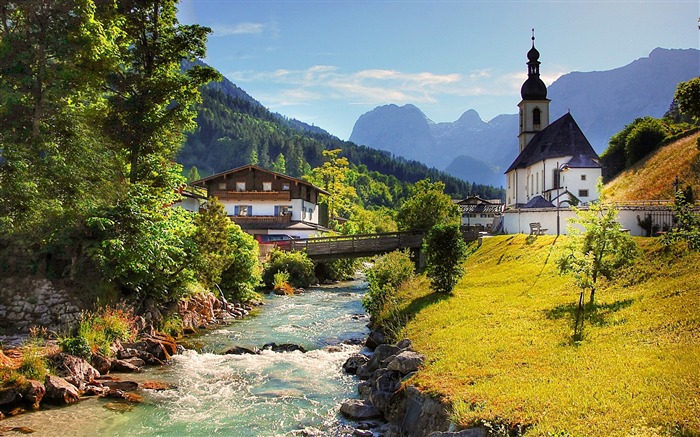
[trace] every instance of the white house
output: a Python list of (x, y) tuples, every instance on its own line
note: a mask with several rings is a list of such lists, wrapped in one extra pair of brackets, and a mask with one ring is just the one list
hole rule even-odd
[(253, 235), (268, 234), (287, 235), (297, 238), (307, 238), (329, 231), (323, 224), (328, 220), (320, 210), (318, 203), (320, 194), (328, 195), (326, 191), (308, 182), (252, 165), (247, 165), (210, 176), (191, 183), (192, 185), (207, 188), (207, 197), (217, 197), (224, 206), (229, 217), (245, 231)]
[(596, 182), (602, 174), (600, 159), (570, 113), (549, 124), (549, 101), (547, 97), (547, 89), (539, 74), (539, 52), (534, 48), (534, 35), (532, 47), (528, 54), (528, 78), (521, 87), (522, 100), (519, 104), (520, 127), (519, 138), (520, 153), (506, 171), (506, 208), (553, 207), (571, 203), (586, 203), (597, 200)]
[(455, 203), (460, 207), (462, 215), (461, 220), (461, 226), (473, 227), (471, 226), (481, 227), (487, 230), (491, 230), (495, 221), (500, 219), (503, 206), (500, 199), (487, 200), (483, 199), (478, 196), (472, 196)]

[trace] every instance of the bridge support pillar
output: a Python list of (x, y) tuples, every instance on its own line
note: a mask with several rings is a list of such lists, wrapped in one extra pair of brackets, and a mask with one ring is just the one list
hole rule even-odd
[(411, 248), (411, 257), (413, 260), (415, 265), (416, 271), (421, 271), (425, 268), (426, 264), (425, 255), (421, 248)]

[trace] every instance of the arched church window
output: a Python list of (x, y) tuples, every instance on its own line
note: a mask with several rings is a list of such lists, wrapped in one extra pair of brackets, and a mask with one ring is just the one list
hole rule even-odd
[(541, 123), (541, 112), (539, 108), (535, 108), (533, 111), (533, 124), (536, 125), (540, 125)]

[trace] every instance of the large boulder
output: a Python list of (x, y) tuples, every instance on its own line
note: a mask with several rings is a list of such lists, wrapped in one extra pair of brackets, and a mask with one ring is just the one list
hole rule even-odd
[(356, 374), (358, 369), (359, 368), (364, 365), (369, 361), (368, 357), (362, 354), (355, 354), (350, 356), (343, 365), (343, 369), (349, 374)]
[(117, 359), (112, 361), (111, 370), (117, 372), (132, 373), (136, 373), (141, 371), (140, 367), (127, 360), (137, 360), (139, 360), (142, 366), (144, 362), (138, 358), (130, 358), (132, 359), (125, 360), (121, 360)]
[(265, 350), (270, 350), (274, 352), (290, 352), (299, 351), (306, 354), (306, 349), (299, 345), (286, 343), (284, 344), (277, 344), (273, 342), (264, 345), (262, 349)]
[(224, 353), (224, 354), (229, 355), (236, 355), (255, 354), (259, 354), (259, 352), (257, 348), (253, 349), (251, 349), (239, 346), (232, 346), (231, 348), (227, 349)]
[(367, 365), (369, 370), (373, 372), (383, 366), (385, 360), (392, 356), (400, 353), (402, 350), (395, 346), (387, 344), (382, 344), (377, 347), (374, 352)]
[(101, 354), (93, 354), (91, 360), (92, 365), (100, 374), (104, 374), (108, 373), (111, 368), (111, 359)]
[(362, 420), (373, 419), (382, 417), (381, 411), (367, 401), (356, 399), (345, 400), (341, 406), (340, 411), (346, 418), (353, 420)]
[(412, 351), (404, 350), (388, 362), (387, 369), (398, 372), (403, 376), (416, 371), (423, 365), (425, 356)]
[(51, 360), (58, 376), (66, 380), (77, 388), (82, 390), (85, 386), (93, 381), (100, 376), (100, 372), (84, 359), (79, 357), (63, 353), (59, 353), (51, 357)]
[(44, 398), (46, 401), (60, 405), (74, 403), (78, 401), (80, 396), (78, 390), (75, 386), (59, 376), (47, 375), (45, 379), (45, 383), (46, 393)]
[(384, 333), (380, 331), (371, 331), (366, 340), (365, 345), (369, 350), (375, 350), (379, 345), (386, 344), (388, 341)]
[(46, 392), (44, 385), (40, 382), (35, 380), (28, 380), (26, 383), (0, 389), (0, 411), (11, 411), (21, 404), (32, 409), (37, 409)]

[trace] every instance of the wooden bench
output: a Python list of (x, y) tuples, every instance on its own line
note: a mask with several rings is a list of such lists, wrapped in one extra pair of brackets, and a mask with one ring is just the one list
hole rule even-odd
[(530, 235), (544, 235), (548, 229), (546, 228), (541, 228), (541, 224), (538, 222), (534, 222), (536, 223), (531, 223), (529, 224), (530, 230)]

